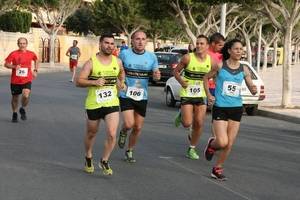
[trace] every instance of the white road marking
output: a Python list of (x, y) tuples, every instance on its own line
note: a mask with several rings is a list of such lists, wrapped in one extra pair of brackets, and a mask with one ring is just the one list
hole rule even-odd
[(205, 175), (191, 169), (186, 167), (180, 163), (176, 162), (177, 161), (172, 160), (172, 157), (166, 156), (159, 156), (159, 158), (166, 160), (166, 161), (171, 163), (191, 173), (202, 177), (205, 177), (206, 179), (207, 180), (212, 183), (220, 187), (221, 187), (226, 190), (242, 198), (247, 200), (251, 200), (250, 198), (245, 196), (242, 194), (227, 187), (223, 185), (216, 182), (209, 178), (206, 178), (206, 176)]

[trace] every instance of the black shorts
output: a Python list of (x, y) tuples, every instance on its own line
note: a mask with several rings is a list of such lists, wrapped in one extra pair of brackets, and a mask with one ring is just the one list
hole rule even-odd
[(11, 94), (14, 95), (18, 95), (22, 94), (23, 89), (27, 89), (31, 90), (31, 82), (27, 82), (29, 83), (21, 84), (11, 84)]
[(116, 112), (119, 112), (119, 106), (114, 106), (110, 107), (103, 107), (95, 109), (86, 109), (86, 112), (89, 120), (95, 120), (104, 119), (106, 115)]
[(143, 117), (147, 116), (146, 115), (147, 101), (147, 100), (136, 101), (132, 99), (128, 98), (119, 98), (120, 100), (120, 104), (121, 110), (122, 112), (128, 110), (133, 110), (137, 113)]
[(243, 107), (221, 107), (213, 106), (212, 111), (212, 120), (222, 120), (226, 121), (231, 120), (235, 121), (240, 122), (242, 117), (243, 111)]
[(194, 98), (186, 97), (181, 97), (181, 105), (189, 105), (187, 104), (196, 105), (207, 105), (207, 98), (203, 97)]

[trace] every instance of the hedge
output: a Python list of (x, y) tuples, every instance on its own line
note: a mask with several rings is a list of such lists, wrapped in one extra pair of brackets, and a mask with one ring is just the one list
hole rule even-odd
[(15, 10), (7, 12), (1, 16), (0, 17), (0, 30), (1, 30), (9, 32), (18, 32), (25, 33), (29, 32), (32, 20), (32, 17), (31, 13), (19, 11), (20, 10)]

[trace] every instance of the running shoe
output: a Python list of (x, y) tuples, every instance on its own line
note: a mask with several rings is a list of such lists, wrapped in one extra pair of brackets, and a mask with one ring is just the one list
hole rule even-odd
[(28, 119), (27, 118), (25, 109), (22, 107), (19, 109), (20, 116), (21, 114), (21, 119), (24, 120)]
[(17, 112), (13, 112), (12, 118), (12, 122), (16, 123), (17, 121), (18, 123), (18, 116)]
[(118, 142), (118, 144), (119, 148), (123, 149), (125, 145), (127, 136), (127, 133), (120, 131)]
[(194, 160), (198, 160), (199, 158), (199, 156), (196, 150), (194, 149), (196, 148), (189, 147), (188, 152), (187, 150), (187, 155), (186, 156), (190, 159)]
[(223, 173), (223, 168), (221, 167), (213, 167), (211, 175), (211, 177), (221, 181), (224, 181), (228, 179), (226, 177)]
[(110, 166), (108, 162), (109, 161), (105, 161), (101, 159), (99, 163), (99, 167), (103, 170), (103, 174), (106, 175), (112, 175), (113, 173), (113, 171)]
[(127, 150), (125, 153), (125, 161), (129, 162), (130, 163), (135, 163), (136, 161), (133, 157), (133, 151), (131, 150)]
[(181, 123), (181, 111), (179, 111), (176, 115), (174, 122), (175, 126), (175, 127), (179, 127)]
[(85, 164), (84, 171), (88, 173), (93, 173), (94, 171), (94, 167), (92, 158), (87, 158), (86, 156), (85, 161), (86, 159)]
[(215, 152), (215, 149), (211, 147), (211, 144), (214, 139), (215, 139), (214, 137), (210, 137), (208, 140), (206, 147), (204, 151), (204, 155), (207, 161), (211, 161)]

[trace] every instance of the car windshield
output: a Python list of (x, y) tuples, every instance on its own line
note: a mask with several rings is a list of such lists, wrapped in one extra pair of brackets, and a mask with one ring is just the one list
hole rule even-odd
[(159, 63), (171, 64), (175, 63), (179, 63), (180, 57), (179, 55), (175, 54), (164, 54), (156, 53), (157, 58)]

